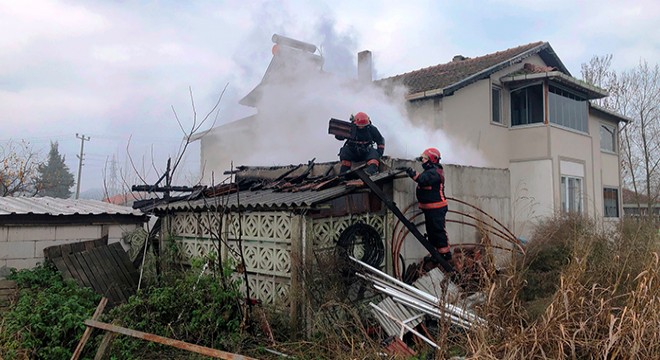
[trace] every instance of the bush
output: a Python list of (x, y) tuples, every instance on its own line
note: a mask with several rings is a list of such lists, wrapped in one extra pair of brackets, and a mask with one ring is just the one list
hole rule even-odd
[[(199, 269), (182, 274), (172, 274), (158, 286), (153, 286), (131, 297), (128, 302), (111, 310), (107, 317), (117, 325), (174, 339), (226, 351), (234, 351), (240, 347), (240, 328), (242, 317), (241, 301), (242, 297), (237, 281), (227, 281), (224, 285), (219, 277), (209, 274), (200, 275)], [(164, 354), (174, 357), (178, 351), (170, 347), (126, 337), (118, 337), (113, 342), (111, 352), (112, 356), (122, 359), (137, 359), (155, 357)]]
[(83, 321), (91, 317), (100, 299), (91, 289), (80, 287), (72, 281), (64, 281), (59, 273), (52, 267), (44, 265), (31, 269), (13, 271), (9, 278), (16, 281), (19, 291), (19, 299), (5, 316), (0, 333), (0, 350), (7, 359), (25, 358), (44, 359), (61, 359), (70, 358), (85, 328)]

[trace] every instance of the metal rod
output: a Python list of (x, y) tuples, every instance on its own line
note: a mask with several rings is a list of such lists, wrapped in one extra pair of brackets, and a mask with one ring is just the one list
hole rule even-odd
[(385, 311), (374, 304), (370, 302), (369, 305), (385, 316), (389, 318), (408, 330), (419, 337), (426, 342), (432, 346), (436, 348), (438, 348), (437, 344), (434, 343), (420, 333), (415, 330), (411, 327), (404, 323), (400, 320)]

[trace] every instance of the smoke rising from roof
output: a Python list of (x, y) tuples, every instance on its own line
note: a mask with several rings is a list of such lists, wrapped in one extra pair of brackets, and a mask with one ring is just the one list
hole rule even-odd
[[(426, 119), (409, 120), (404, 95), (407, 89), (400, 87), (387, 95), (384, 89), (371, 83), (361, 83), (355, 80), (356, 68), (353, 62), (349, 64), (345, 56), (325, 56), (324, 60), (344, 60), (344, 64), (324, 63), (323, 68), (352, 69), (354, 77), (346, 77), (320, 70), (317, 56), (295, 49), (281, 50), (274, 58), (262, 83), (258, 86), (255, 106), (258, 112), (253, 118), (251, 137), (242, 143), (246, 147), (239, 149), (232, 149), (234, 165), (269, 166), (305, 163), (313, 158), (318, 162), (338, 161), (338, 152), (343, 143), (327, 133), (329, 118), (348, 120), (352, 114), (362, 111), (367, 113), (386, 140), (386, 155), (399, 158), (412, 158), (418, 156), (426, 147), (437, 147), (443, 155), (443, 162), (463, 165), (480, 166), (487, 165), (480, 153), (450, 138), (440, 130), (428, 128)], [(350, 51), (339, 43), (330, 44), (326, 41), (346, 39), (334, 34), (325, 38), (325, 49), (334, 49), (342, 55)], [(333, 28), (324, 24), (323, 28), (328, 30)], [(353, 52), (355, 62), (358, 52)]]

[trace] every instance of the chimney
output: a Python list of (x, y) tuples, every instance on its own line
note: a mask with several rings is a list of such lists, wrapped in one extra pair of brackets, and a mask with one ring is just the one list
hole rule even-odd
[(370, 50), (366, 50), (358, 53), (358, 80), (362, 82), (372, 82), (372, 54)]

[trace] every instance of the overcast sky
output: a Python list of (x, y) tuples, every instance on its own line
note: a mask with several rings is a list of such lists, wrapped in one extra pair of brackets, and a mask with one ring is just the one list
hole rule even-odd
[[(85, 162), (81, 184), (82, 190), (102, 187), (101, 177), (106, 161), (115, 156), (120, 167), (126, 168), (125, 155), (128, 150), (138, 163), (144, 162), (150, 177), (156, 173), (149, 164), (152, 151), (158, 170), (163, 169), (167, 156), (175, 156), (183, 134), (173, 115), (173, 107), (185, 128), (192, 125), (191, 87), (198, 116), (207, 114), (226, 85), (227, 89), (221, 101), (217, 124), (222, 124), (252, 113), (252, 109), (237, 105), (238, 101), (258, 84), (271, 59), (272, 35), (276, 33), (318, 45), (325, 58), (325, 70), (349, 77), (356, 77), (357, 51), (372, 50), (376, 79), (447, 62), (456, 54), (473, 57), (537, 41), (548, 41), (574, 76), (580, 77), (580, 65), (595, 55), (614, 54), (614, 69), (624, 70), (635, 66), (641, 58), (655, 65), (660, 57), (660, 1), (523, 1), (363, 1), (345, 0), (311, 1), (79, 1), (23, 0), (0, 2), (0, 105), (2, 121), (0, 146), (10, 140), (26, 139), (46, 156), (50, 141), (57, 141), (71, 171), (77, 176), (80, 142), (75, 133), (92, 138), (85, 145)], [(186, 162), (198, 167), (198, 149), (193, 147)]]

